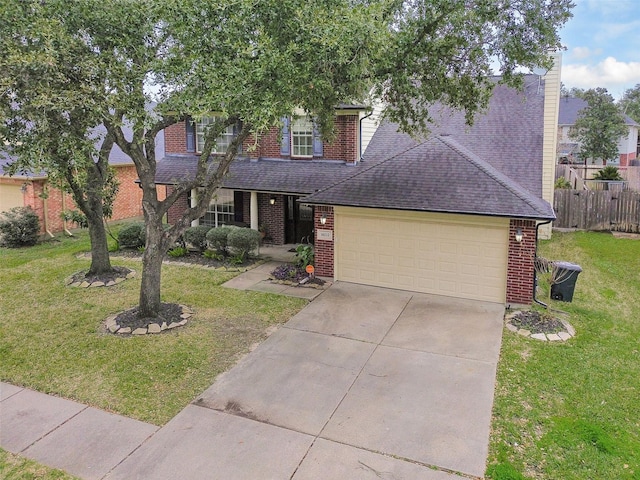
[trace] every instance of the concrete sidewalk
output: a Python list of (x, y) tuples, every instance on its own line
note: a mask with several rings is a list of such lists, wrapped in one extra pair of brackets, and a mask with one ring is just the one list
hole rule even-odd
[(162, 428), (111, 414), (73, 402), (4, 384), (0, 385), (0, 447), (87, 479), (123, 480), (142, 479), (306, 480), (379, 479), (457, 480), (483, 477), (487, 454), (495, 374), (501, 341), (503, 306), (337, 282), (307, 306), (232, 369), (218, 377), (213, 385)]

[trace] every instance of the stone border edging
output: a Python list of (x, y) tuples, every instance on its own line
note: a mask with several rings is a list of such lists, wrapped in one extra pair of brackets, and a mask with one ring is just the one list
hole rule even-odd
[(511, 323), (511, 319), (515, 317), (520, 311), (515, 311), (505, 316), (505, 323), (507, 329), (522, 336), (541, 341), (562, 341), (564, 342), (572, 338), (576, 335), (576, 331), (570, 323), (563, 319), (557, 319), (562, 323), (566, 330), (567, 331), (561, 331), (555, 334), (533, 333), (527, 329), (519, 328)]
[(73, 277), (66, 278), (65, 285), (71, 287), (84, 288), (107, 287), (116, 285), (123, 282), (128, 279), (135, 277), (137, 271), (131, 270), (124, 276), (119, 276), (112, 280), (105, 282), (98, 280), (91, 282), (87, 282), (86, 280), (82, 282), (73, 282)]
[(122, 312), (108, 316), (105, 321), (105, 327), (109, 333), (126, 335), (124, 334), (139, 335), (153, 334), (183, 326), (188, 322), (188, 319), (194, 315), (194, 311), (190, 308), (184, 305), (178, 305), (182, 308), (181, 319), (179, 322), (172, 322), (168, 325), (165, 321), (161, 324), (153, 323), (146, 327), (141, 327), (132, 331), (131, 327), (122, 327), (118, 324), (116, 319)]

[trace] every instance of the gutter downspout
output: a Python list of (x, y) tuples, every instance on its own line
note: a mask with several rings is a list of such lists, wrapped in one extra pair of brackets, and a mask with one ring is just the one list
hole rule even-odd
[(362, 122), (366, 119), (373, 115), (374, 111), (372, 107), (372, 110), (366, 115), (359, 120), (359, 157), (358, 161), (362, 161), (363, 152), (362, 151)]
[[(542, 307), (548, 308), (548, 305), (540, 301), (536, 298), (537, 278), (537, 272), (534, 264), (534, 274), (533, 291), (533, 301), (538, 304), (544, 306)], [(543, 225), (549, 224), (554, 220), (550, 220), (536, 224), (536, 229), (535, 247), (534, 258), (534, 263), (536, 258), (537, 258), (538, 246), (539, 227)]]

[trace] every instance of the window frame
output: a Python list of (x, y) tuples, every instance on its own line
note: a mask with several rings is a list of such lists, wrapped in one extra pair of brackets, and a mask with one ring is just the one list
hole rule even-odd
[[(290, 123), (290, 136), (291, 158), (314, 158), (314, 150), (315, 128), (313, 120), (307, 115), (306, 116), (294, 117)], [(300, 144), (299, 142), (297, 146), (295, 141), (302, 138), (306, 140), (305, 145)], [(303, 148), (309, 153), (296, 153), (296, 148), (299, 152), (299, 148)], [(300, 128), (296, 131), (296, 127), (304, 126), (304, 130)]]
[(213, 227), (214, 228), (225, 225), (233, 225), (235, 222), (235, 199), (234, 190), (220, 188), (209, 204), (205, 213), (200, 219), (200, 224)]
[[(194, 140), (196, 153), (201, 153), (204, 145), (204, 136), (206, 127), (222, 117), (217, 116), (211, 116), (207, 117), (203, 117), (199, 120), (194, 122)], [(214, 154), (225, 154), (230, 144), (237, 135), (234, 125), (229, 125), (216, 140), (216, 144), (210, 153)], [(224, 148), (220, 147), (224, 144)]]

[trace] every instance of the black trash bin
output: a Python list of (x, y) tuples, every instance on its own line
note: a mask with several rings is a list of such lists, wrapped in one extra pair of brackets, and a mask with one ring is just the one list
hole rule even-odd
[(579, 274), (583, 269), (578, 265), (567, 262), (555, 262), (553, 268), (552, 274), (551, 297), (552, 299), (567, 302), (571, 302), (573, 297), (576, 282)]

